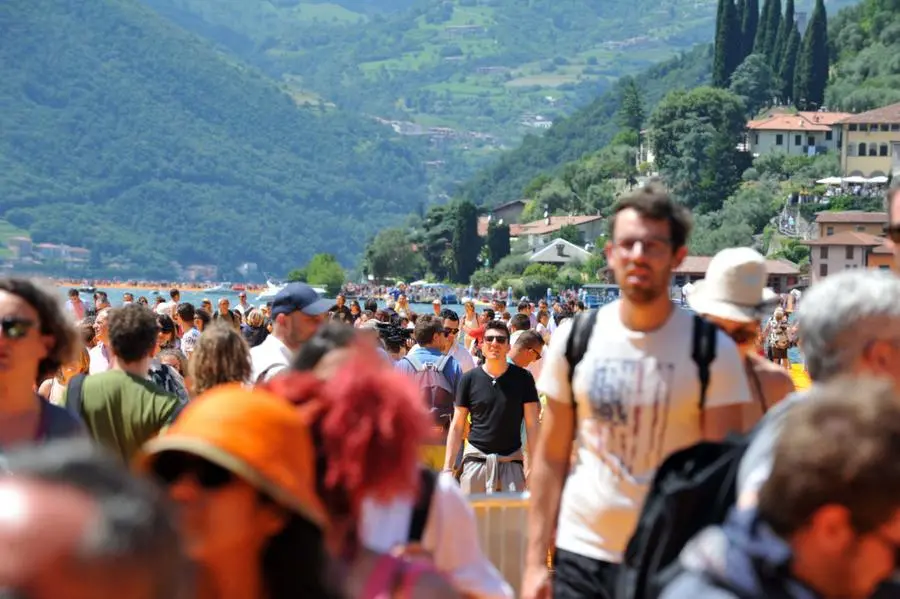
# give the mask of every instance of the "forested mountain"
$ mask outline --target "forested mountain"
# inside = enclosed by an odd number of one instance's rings
[[[256,71],[227,62],[208,45],[131,0],[7,0],[0,5],[0,107],[0,218],[31,233],[35,242],[65,243],[92,249],[92,259],[137,264],[145,275],[173,273],[170,262],[217,264],[228,268],[247,261],[280,272],[306,261],[316,251],[328,251],[352,261],[369,235],[415,209],[425,196],[425,178],[421,160],[408,140],[398,141],[390,128],[340,110],[302,107]]]
[[[864,111],[900,101],[900,0],[865,0],[856,6],[841,12],[829,23],[830,54],[835,62],[830,83],[826,95],[826,102],[831,107],[855,111]]]
[[[488,206],[520,197],[528,183],[540,174],[549,175],[563,165],[603,148],[609,143],[620,128],[615,116],[621,105],[623,92],[627,84],[626,80],[620,82],[589,105],[557,123],[542,136],[528,136],[518,148],[502,155],[495,164],[487,168],[463,187],[463,194],[471,200]],[[676,89],[688,89],[707,83],[711,75],[712,46],[701,45],[688,52],[650,68],[632,79],[638,85],[645,110],[651,110],[667,92]]]

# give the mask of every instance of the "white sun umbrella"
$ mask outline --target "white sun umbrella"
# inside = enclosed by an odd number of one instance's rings
[[[877,184],[886,184],[888,180],[889,179],[885,176],[876,176],[868,179],[868,183]]]
[[[817,184],[830,185],[839,185],[842,183],[842,179],[839,177],[827,177],[816,181]]]
[[[865,178],[860,176],[852,176],[843,178],[843,182],[847,183],[860,184],[866,183],[869,181]]]

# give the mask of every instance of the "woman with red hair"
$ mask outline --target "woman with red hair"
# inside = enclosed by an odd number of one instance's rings
[[[317,492],[327,512],[328,524],[325,535],[326,548],[341,564],[340,578],[345,596],[377,599],[401,596],[410,599],[439,599],[460,597],[430,566],[387,555],[380,555],[365,548],[359,543],[358,527],[364,501],[370,497],[386,501],[400,495],[416,493],[419,482],[418,456],[420,447],[429,433],[429,416],[414,384],[401,374],[384,367],[377,355],[360,348],[349,350],[347,357],[336,362],[327,379],[316,373],[293,371],[274,378],[263,385],[267,391],[285,398],[298,407],[311,430],[316,457]]]

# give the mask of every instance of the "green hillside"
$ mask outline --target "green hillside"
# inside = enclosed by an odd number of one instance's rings
[[[492,205],[520,197],[527,184],[540,174],[549,174],[568,162],[574,161],[607,145],[620,128],[614,117],[619,109],[624,85],[620,83],[584,108],[556,124],[542,136],[528,136],[518,148],[502,155],[495,164],[484,170],[463,187],[464,195],[477,203]],[[708,83],[711,72],[712,47],[703,44],[682,55],[664,62],[647,70],[633,79],[642,93],[645,110],[650,111],[670,90],[691,88]]]
[[[345,111],[298,107],[291,97],[255,71],[226,62],[211,47],[130,0],[86,0],[77,4],[59,0],[9,0],[0,5],[0,82],[0,218],[31,233],[34,240],[83,246],[93,250],[94,258],[125,265],[142,274],[172,275],[171,262],[216,264],[228,268],[247,261],[278,273],[305,262],[314,252],[329,251],[347,261],[358,255],[366,238],[401,215],[414,211],[425,196],[425,177],[416,150],[406,142],[399,144],[391,129]]]
[[[842,11],[829,24],[829,35],[832,59],[836,61],[826,96],[828,107],[845,109],[860,112],[900,101],[900,0],[865,0],[858,5]]]
[[[550,121],[590,102],[622,75],[635,73],[712,37],[715,1],[682,0],[422,0],[413,3],[377,1],[368,6],[393,12],[355,13],[359,19],[319,16],[328,5],[346,12],[354,3],[336,0],[330,5],[296,1],[285,7],[282,2],[231,0],[142,0],[182,26],[212,40],[276,77],[343,107],[388,118],[482,132],[496,137],[495,147],[517,141],[532,129],[528,118],[538,114]]]

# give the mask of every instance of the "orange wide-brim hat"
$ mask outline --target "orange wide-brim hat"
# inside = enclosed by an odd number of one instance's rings
[[[327,513],[316,491],[315,452],[310,431],[301,412],[282,398],[265,390],[248,388],[238,383],[213,388],[192,401],[167,431],[146,443],[135,464],[140,471],[149,471],[157,454],[167,451],[180,451],[201,457],[230,471],[283,506],[291,509],[321,528],[327,525]]]

